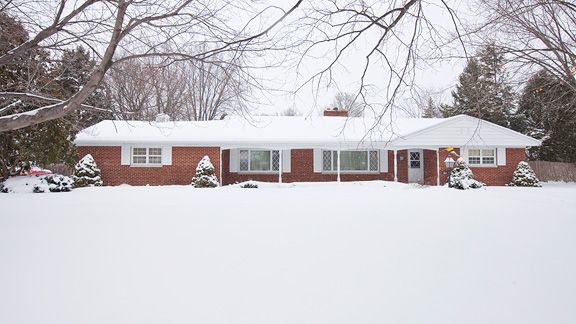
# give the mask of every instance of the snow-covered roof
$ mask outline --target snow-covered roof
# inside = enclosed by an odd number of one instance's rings
[[[154,122],[142,121],[103,121],[80,132],[74,142],[79,146],[100,145],[141,144],[140,143],[192,146],[211,145],[225,147],[256,147],[269,146],[303,148],[326,146],[351,147],[392,147],[394,143],[405,139],[428,129],[433,129],[453,120],[468,116],[461,116],[447,118],[397,118],[392,121],[388,120],[377,121],[369,118],[357,118],[313,116],[304,117],[270,116],[260,116],[248,119],[242,118],[229,118],[221,120],[203,121]],[[437,143],[432,145],[454,145],[454,143]]]

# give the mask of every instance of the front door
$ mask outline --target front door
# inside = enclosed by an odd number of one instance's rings
[[[408,150],[408,183],[423,183],[423,172],[424,168],[423,161],[423,154],[422,150]]]

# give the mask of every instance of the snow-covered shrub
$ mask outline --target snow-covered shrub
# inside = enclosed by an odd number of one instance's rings
[[[67,176],[55,174],[50,174],[46,175],[20,176],[9,177],[1,186],[0,191],[4,193],[30,193],[59,192],[67,192],[72,190],[72,186],[73,180]]]
[[[240,188],[258,188],[258,184],[257,184],[253,182],[247,181],[249,182],[246,182],[240,185]]]
[[[218,180],[215,174],[215,169],[210,160],[208,156],[204,156],[200,161],[197,166],[195,175],[192,179],[192,185],[196,188],[213,188],[218,186]]]
[[[532,187],[541,187],[540,183],[538,178],[537,178],[535,173],[527,162],[521,161],[518,165],[512,176],[512,181],[510,184],[511,186]]]
[[[101,179],[101,171],[97,166],[95,161],[91,154],[87,154],[75,165],[74,169],[74,173],[72,177],[74,181],[74,187],[101,186],[103,183]]]
[[[464,189],[462,190],[473,188],[481,188],[484,184],[474,179],[473,173],[466,162],[462,158],[458,158],[454,165],[454,167],[451,172],[450,181],[450,186],[457,189]]]

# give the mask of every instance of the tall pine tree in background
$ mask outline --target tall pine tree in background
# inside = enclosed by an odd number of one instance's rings
[[[11,168],[25,166],[31,161],[42,166],[54,163],[64,163],[71,166],[77,161],[76,150],[72,142],[78,129],[98,121],[93,119],[94,114],[88,115],[81,110],[76,114],[70,114],[64,117],[18,130],[0,133],[0,179],[9,176]],[[94,65],[87,52],[81,48],[64,52],[61,62],[51,65],[49,53],[43,50],[31,50],[14,64],[0,66],[0,91],[11,92],[48,93],[55,98],[68,98],[72,92],[77,91]],[[4,13],[0,13],[0,48],[1,55],[25,42],[29,39],[28,33],[16,19]],[[0,97],[0,116],[13,113],[24,112],[34,109],[34,105],[17,102],[12,104]],[[93,104],[99,103],[97,98],[102,92],[97,91],[94,97],[90,99]]]
[[[511,88],[506,82],[507,77],[504,68],[504,58],[502,54],[497,52],[496,48],[492,45],[488,45],[479,52],[477,58],[471,58],[459,78],[459,82],[452,94],[454,101],[452,106],[444,105],[441,109],[444,117],[449,117],[461,114],[465,114],[492,122],[506,127],[510,127],[510,119],[514,106],[514,95]]]
[[[530,158],[534,160],[543,160],[561,162],[576,162],[576,92],[563,81],[544,71],[540,71],[530,78],[521,95],[515,121],[512,126],[515,130],[538,139],[542,140],[542,146],[530,148]]]
[[[426,107],[424,109],[422,116],[424,118],[438,118],[442,117],[442,115],[439,108],[434,102],[434,100],[430,97],[429,96]]]

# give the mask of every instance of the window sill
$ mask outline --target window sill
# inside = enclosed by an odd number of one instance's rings
[[[163,165],[161,164],[131,164],[130,167],[143,168],[156,168],[163,167]]]
[[[340,171],[340,174],[376,174],[385,173],[387,172],[375,171]],[[322,171],[322,174],[326,174],[335,175],[339,173],[336,171]]]
[[[495,164],[469,164],[469,167],[472,168],[496,168],[499,166]]]

